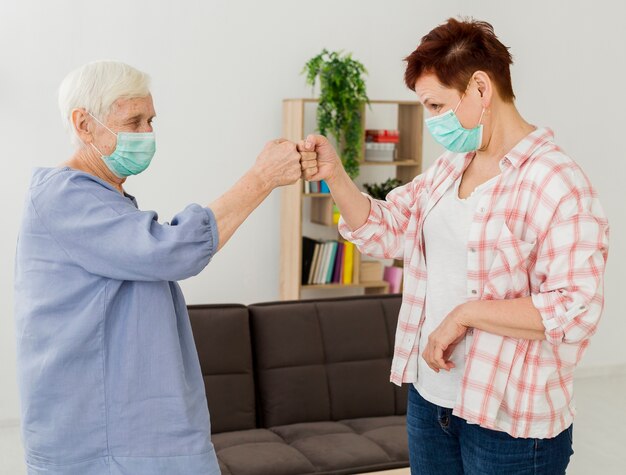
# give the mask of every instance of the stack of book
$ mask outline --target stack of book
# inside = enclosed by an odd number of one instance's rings
[[[399,141],[399,130],[372,129],[368,129],[365,133],[366,133],[366,142],[383,143],[392,143],[397,144]]]
[[[321,180],[322,181],[315,181],[311,182],[307,181],[304,181],[304,194],[319,193],[330,193],[329,187],[325,181]]]
[[[329,283],[344,284],[352,284],[355,254],[355,245],[349,242],[339,241],[318,241],[307,237],[303,237],[302,256],[302,285],[331,284]]]
[[[366,131],[365,154],[365,161],[392,161],[397,159],[396,154],[396,146],[399,142],[399,133],[397,130],[371,129]]]

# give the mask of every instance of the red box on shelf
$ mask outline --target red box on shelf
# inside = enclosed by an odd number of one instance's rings
[[[399,134],[398,130],[372,129],[365,130],[366,142],[385,143],[399,143]]]

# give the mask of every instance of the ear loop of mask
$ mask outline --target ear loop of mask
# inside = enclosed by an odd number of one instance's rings
[[[481,116],[480,114],[478,125],[482,125],[482,119],[484,115],[486,109],[483,107],[481,112]]]
[[[452,112],[456,115],[457,110],[460,105],[466,94],[465,91],[457,104]]]
[[[459,101],[455,107],[453,111],[453,112],[456,116],[456,112],[461,103],[465,96],[471,84],[472,80],[472,78],[471,77],[467,84],[466,88]]]
[[[465,91],[457,104],[452,112],[456,115],[456,112],[461,103],[464,98],[466,94]],[[485,110],[485,109],[483,106],[479,120],[477,126],[481,125],[483,116],[484,116]],[[468,82],[468,88],[471,83],[471,79],[469,84]]]
[[[97,122],[104,127],[104,128],[117,137],[119,135],[110,129],[96,117],[90,112],[87,113]],[[100,157],[104,157],[104,155],[93,143],[89,144],[102,156]]]

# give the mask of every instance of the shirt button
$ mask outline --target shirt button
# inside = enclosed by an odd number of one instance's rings
[[[477,252],[476,251],[476,249],[472,247],[471,249],[470,247],[470,252],[473,253]]]
[[[579,309],[581,310],[585,310],[586,307],[583,305],[584,306],[580,306]]]
[[[471,289],[471,293],[475,295],[476,293],[477,295],[477,290],[473,289],[472,291]]]
[[[484,213],[485,212],[485,208],[483,207],[482,207],[479,209],[480,213]]]

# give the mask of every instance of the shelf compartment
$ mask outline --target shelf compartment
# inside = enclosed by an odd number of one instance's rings
[[[376,161],[368,160],[370,161],[365,161],[359,162],[360,166],[394,166],[415,167],[419,167],[420,163],[414,160],[407,160],[385,161]]]
[[[322,198],[326,199],[331,198],[332,200],[332,195],[329,193],[303,193],[304,198],[305,197],[316,198]]]
[[[367,282],[347,284],[334,283],[330,284],[318,284],[302,285],[301,288],[304,289],[330,289],[353,288],[375,288],[388,289],[390,283],[383,281],[379,281],[377,282]]]
[[[324,239],[340,239],[339,236],[330,237],[330,233],[337,233],[336,226],[332,222],[332,207],[334,203],[331,194],[321,193],[305,194],[303,184],[300,180],[296,185],[284,187],[281,192],[281,246],[280,299],[285,300],[296,300],[301,298],[302,292],[306,291],[314,294],[339,289],[355,289],[366,294],[389,293],[389,286],[388,282],[360,282],[360,274],[361,254],[355,251],[352,284],[335,283],[302,285],[302,246],[303,224],[309,227],[314,237],[324,237]],[[421,172],[422,161],[423,107],[416,101],[385,101],[371,100],[372,108],[364,107],[363,125],[365,130],[366,116],[372,117],[377,115],[379,108],[382,120],[371,124],[373,128],[390,128],[399,130],[400,137],[396,149],[395,160],[381,160],[365,161],[365,139],[358,158],[360,166],[367,167],[368,173],[374,175],[379,174],[378,169],[386,176],[389,167],[389,175],[394,176],[404,183],[408,183]],[[319,101],[307,98],[286,100],[283,103],[283,137],[295,141],[301,140],[311,127],[305,127],[305,121],[313,120],[312,108],[307,105],[314,105]],[[397,126],[385,125],[395,122]],[[376,104],[384,105],[377,109]],[[321,230],[320,224],[327,228]]]
[[[337,226],[337,224],[333,222],[333,211],[334,201],[323,196],[324,197],[312,197],[310,207],[310,221],[313,223],[325,226]]]

